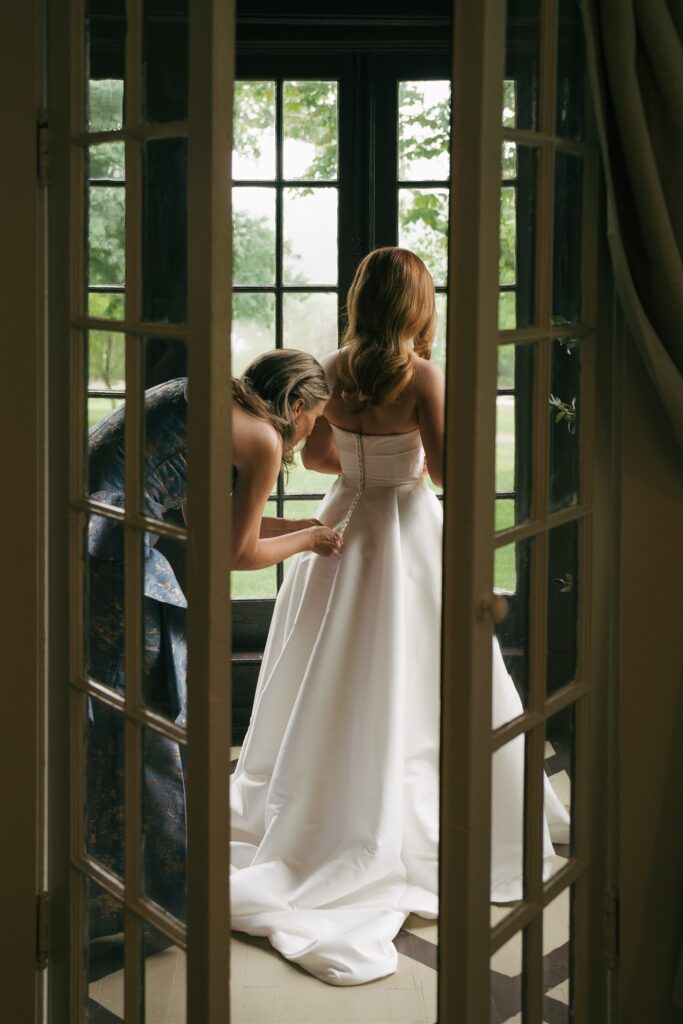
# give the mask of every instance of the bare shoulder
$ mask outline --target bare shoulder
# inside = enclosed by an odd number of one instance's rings
[[[234,461],[237,466],[259,462],[269,467],[280,463],[282,456],[282,440],[274,426],[266,420],[247,411],[236,403],[233,407],[233,441]]]
[[[445,383],[445,377],[440,367],[434,362],[420,358],[415,358],[413,363],[414,367],[414,372],[413,385],[418,397],[434,394],[443,390]]]

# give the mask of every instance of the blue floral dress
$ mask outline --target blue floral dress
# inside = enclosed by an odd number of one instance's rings
[[[143,730],[142,816],[143,820],[143,892],[169,911],[184,920],[185,895],[186,826],[183,759],[178,745],[148,728]],[[187,602],[177,575],[183,568],[180,558],[172,563],[158,547],[159,536],[147,531],[143,539],[144,564],[143,631],[143,699],[147,706],[179,724],[185,724],[187,657],[185,621]],[[90,676],[122,692],[124,688],[124,530],[119,524],[102,516],[90,515],[88,530],[87,669]],[[87,772],[87,850],[118,875],[124,878],[124,737],[123,716],[100,701],[89,701]],[[181,377],[146,391],[144,406],[145,440],[143,490],[146,514],[182,523],[182,509],[187,493],[187,454],[186,441],[187,379]],[[88,447],[91,498],[124,508],[124,406],[100,421],[90,432]],[[90,936],[94,937],[122,930],[119,906],[101,891],[90,900]]]

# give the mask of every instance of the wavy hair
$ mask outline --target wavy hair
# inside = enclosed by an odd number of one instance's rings
[[[434,285],[430,273],[422,260],[411,251],[396,247],[383,247],[370,252],[359,264],[347,296],[347,325],[338,362],[338,375],[342,397],[355,400],[361,405],[388,404],[397,400],[413,378],[412,353],[424,359],[430,359],[436,318]]]
[[[247,411],[271,423],[281,437],[283,446],[282,465],[291,465],[293,461],[293,439],[295,427],[292,405],[298,399],[302,399],[306,411],[330,397],[330,389],[323,369],[319,362],[308,353],[291,349],[277,349],[257,357],[247,368],[241,378],[233,378],[232,384],[234,401]]]

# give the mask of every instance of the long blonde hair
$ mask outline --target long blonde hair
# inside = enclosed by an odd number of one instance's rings
[[[359,264],[347,296],[347,325],[338,362],[338,375],[342,397],[354,400],[360,404],[387,404],[395,401],[412,381],[413,374],[412,353],[426,359],[430,358],[436,318],[434,285],[430,273],[421,259],[409,250],[396,247],[383,247],[370,252]]]
[[[311,354],[292,349],[277,349],[257,357],[247,368],[241,378],[233,378],[233,399],[247,411],[271,423],[283,440],[283,465],[291,465],[293,461],[293,439],[295,427],[292,405],[298,399],[302,399],[306,411],[330,397],[330,389],[322,366]]]

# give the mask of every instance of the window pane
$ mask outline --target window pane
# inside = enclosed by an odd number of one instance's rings
[[[120,130],[123,125],[123,106],[125,65],[126,9],[125,0],[111,0],[106,5],[96,4],[89,0],[86,7],[86,40],[88,67],[87,129],[94,132]]]
[[[495,751],[492,757],[491,808],[491,902],[507,904],[507,910],[511,909],[508,902],[523,899],[524,857],[524,790],[526,741],[524,735],[520,735]],[[505,670],[498,668],[494,650],[494,662],[493,707],[493,728],[522,714],[522,707],[513,685],[500,674]],[[505,915],[497,909],[496,923]]]
[[[185,919],[186,839],[185,796],[181,752],[178,744],[149,728],[142,728],[142,800],[143,894],[181,921]]]
[[[522,344],[515,346],[503,345],[498,348],[498,385],[496,425],[496,493],[502,497],[514,497],[515,522],[520,522],[528,518],[530,512],[532,480],[533,388],[535,348],[534,344]],[[499,393],[514,390],[512,394]]]
[[[495,504],[495,528],[497,532],[507,529],[515,524],[515,503],[513,499],[497,498]]]
[[[187,117],[188,85],[188,0],[144,0],[143,17],[143,82],[145,121],[156,122],[182,120]]]
[[[514,285],[516,280],[516,188],[512,186],[501,188],[500,230],[499,280],[502,285]]]
[[[275,347],[275,294],[233,292],[233,307],[231,351],[233,376],[241,376],[252,361],[259,355]]]
[[[504,123],[522,129],[538,129],[539,88],[539,58],[540,0],[507,0],[507,31],[505,75],[506,85]],[[513,97],[514,88],[514,110],[507,104]]]
[[[336,285],[338,275],[337,262],[338,258],[337,245],[338,192],[336,188],[316,188],[311,190],[300,188],[285,188],[283,198],[283,248],[284,282],[288,285],[306,284],[325,285]]]
[[[573,851],[573,840],[571,824],[575,765],[575,705],[571,705],[546,720],[544,767],[547,779],[545,804],[547,821],[554,850],[554,855],[546,866],[546,877],[550,877],[565,866]]]
[[[553,512],[576,503],[579,496],[580,470],[580,422],[581,345],[577,339],[564,339],[553,342],[552,349],[550,410],[550,505]]]
[[[574,521],[552,529],[549,534],[548,577],[548,629],[547,652],[547,690],[549,695],[576,678],[578,632],[577,628],[578,596],[578,524]]]
[[[515,460],[515,395],[498,395],[496,402],[496,493],[507,493],[514,492]]]
[[[508,544],[496,549],[494,557],[494,591],[507,597],[509,609],[506,618],[495,626],[495,632],[506,669],[513,681],[522,703],[526,707],[528,696],[529,662],[529,605],[531,561],[531,541],[526,540],[513,544]],[[500,715],[497,726],[514,715]]]
[[[585,121],[584,108],[585,53],[580,9],[577,0],[559,0],[558,11],[557,81],[556,104],[556,132],[562,137],[579,140],[583,138]]]
[[[234,118],[233,178],[249,180],[271,180],[275,178],[276,158],[275,129],[275,83],[271,81],[236,81],[234,96]]]
[[[149,140],[143,147],[142,305],[144,319],[154,321],[185,322],[187,315],[187,138]]]
[[[88,697],[85,702],[87,706],[86,787],[86,852],[111,871],[123,879],[124,873],[124,714],[93,697]]]
[[[583,157],[557,151],[555,166],[555,198],[553,250],[553,323],[578,323],[581,318],[581,234],[582,210]]]
[[[318,358],[336,350],[338,343],[338,321],[337,296],[336,292],[324,293],[287,293],[283,294],[283,343],[285,347],[306,351]]]
[[[410,249],[423,259],[433,278],[435,285],[446,285],[447,278],[448,189],[436,189],[400,188],[399,193],[399,246]]]
[[[121,333],[110,331],[89,331],[88,336],[88,391],[110,391],[125,392],[125,336]]]
[[[337,178],[337,99],[338,83],[334,81],[285,81],[283,85],[283,174],[286,179],[311,180],[333,180]]]
[[[90,289],[88,296],[88,315],[94,317],[113,320],[123,320],[125,315],[125,299],[122,290],[108,290]]]
[[[270,188],[235,187],[232,193],[233,215],[233,284],[238,285],[275,285],[275,190]]]
[[[325,494],[336,478],[334,474],[326,474],[308,470],[302,465],[300,452],[296,452],[294,458],[294,464],[290,467],[285,475],[285,488],[287,493],[293,494],[297,493],[306,494]]]
[[[398,134],[399,156],[399,180],[443,180],[449,177],[450,106],[450,81],[400,81],[399,86]]]
[[[246,571],[235,571],[230,574],[231,599],[256,598],[272,598],[276,596],[277,588],[276,566],[273,565],[260,570]],[[264,511],[264,517],[277,517],[277,505],[275,501],[268,501]]]
[[[514,291],[506,291],[499,294],[498,322],[499,330],[513,330],[516,326],[516,296]]]
[[[503,83],[503,104],[502,123],[504,127],[512,128],[516,127],[517,95],[517,82],[513,79],[505,79]]]

